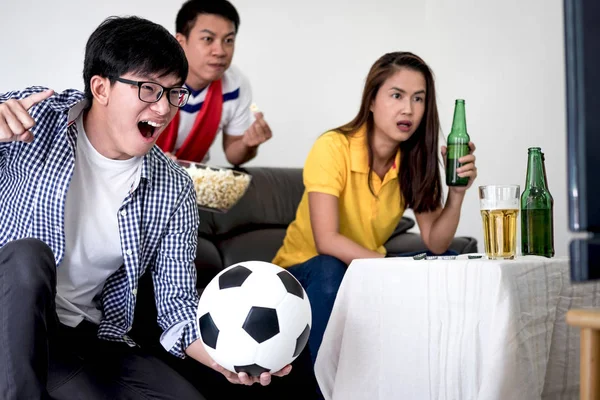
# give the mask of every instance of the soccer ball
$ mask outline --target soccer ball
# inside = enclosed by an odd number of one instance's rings
[[[307,343],[312,322],[310,304],[306,293],[298,281],[286,270],[270,263],[259,261],[249,261],[236,264],[223,270],[207,285],[200,298],[197,313],[197,322],[202,341],[208,354],[220,365],[234,373],[245,372],[251,376],[258,376],[264,372],[276,372],[297,358]]]

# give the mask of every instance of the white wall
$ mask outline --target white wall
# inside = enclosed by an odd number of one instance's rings
[[[255,101],[263,111],[274,132],[274,138],[261,148],[259,155],[249,166],[301,166],[315,138],[324,131],[348,121],[357,110],[364,79],[372,63],[385,52],[403,50],[414,51],[428,62],[436,75],[440,116],[444,134],[448,133],[452,119],[455,98],[466,98],[468,130],[477,147],[479,176],[475,184],[516,183],[524,185],[528,146],[541,146],[546,155],[549,184],[555,200],[555,244],[558,255],[568,255],[566,179],[565,82],[564,76],[562,0],[434,0],[420,1],[398,0],[308,0],[301,2],[274,0],[234,0],[242,19],[234,62],[251,78]],[[136,14],[161,23],[173,33],[174,19],[181,1],[107,0],[100,2],[21,0],[0,0],[0,92],[40,83],[58,90],[70,87],[83,88],[81,75],[84,47],[88,36],[106,16]],[[478,238],[482,252],[482,235],[476,188],[472,188],[466,197],[458,233]],[[213,149],[213,164],[225,164],[222,151]]]

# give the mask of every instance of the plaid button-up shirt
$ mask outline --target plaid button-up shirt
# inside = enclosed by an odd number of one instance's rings
[[[140,182],[131,187],[117,214],[124,264],[105,283],[101,300],[103,315],[98,332],[98,338],[135,344],[127,335],[132,325],[139,277],[149,268],[152,272],[159,323],[164,332],[160,342],[173,354],[183,358],[185,349],[199,337],[195,321],[198,299],[194,261],[197,242],[198,215],[193,184],[189,176],[154,146],[143,159]],[[52,248],[58,269],[65,254],[64,216],[67,192],[74,170],[77,135],[75,119],[85,106],[84,94],[75,90],[66,90],[32,107],[29,112],[37,124],[32,130],[34,141],[30,144],[19,142],[0,143],[0,247],[12,240],[29,237],[40,239]],[[23,91],[0,94],[0,104],[12,99],[22,99],[45,88],[32,87]]]

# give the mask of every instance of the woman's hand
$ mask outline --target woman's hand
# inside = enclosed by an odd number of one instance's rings
[[[457,169],[457,175],[460,177],[468,177],[469,180],[466,186],[449,186],[449,192],[462,193],[466,192],[470,188],[477,176],[477,168],[475,165],[476,156],[473,154],[476,148],[475,144],[473,142],[469,142],[470,154],[459,158],[459,162],[463,165]],[[441,151],[442,156],[445,165],[446,153],[447,149],[446,146],[442,146]]]

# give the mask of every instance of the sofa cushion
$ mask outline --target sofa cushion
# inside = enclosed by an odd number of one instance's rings
[[[224,268],[239,262],[253,260],[271,262],[271,261],[281,246],[286,232],[285,228],[267,228],[247,232],[219,241],[216,245],[222,255]]]
[[[217,248],[214,243],[203,237],[198,237],[198,246],[197,246],[195,262],[197,273],[197,287],[202,288],[206,286],[214,276],[216,276],[223,268],[223,260]]]
[[[256,228],[261,225],[268,227],[286,227],[295,218],[296,210],[303,194],[302,168],[266,168],[256,167],[243,170],[252,176],[251,183],[246,193],[235,206],[231,208],[228,212],[223,214],[200,211],[200,219],[199,234],[205,237],[215,235],[229,237],[238,233]]]
[[[415,226],[415,221],[410,218],[406,217],[402,217],[397,227],[396,227],[389,240],[400,234],[407,232],[410,229]]]

